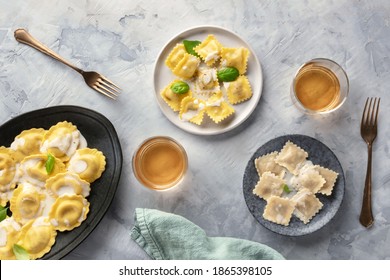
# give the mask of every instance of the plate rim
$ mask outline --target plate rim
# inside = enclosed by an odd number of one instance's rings
[[[261,98],[264,84],[264,77],[262,69],[262,65],[259,60],[254,50],[248,42],[235,32],[223,27],[216,25],[198,25],[191,27],[187,28],[182,31],[171,37],[161,49],[158,54],[155,62],[153,68],[153,82],[154,96],[162,114],[173,124],[177,127],[183,130],[192,134],[199,135],[217,135],[225,133],[232,130],[236,128],[245,122],[252,114],[258,105]],[[172,119],[165,114],[162,104],[158,101],[159,89],[156,88],[156,80],[157,66],[163,53],[166,49],[174,40],[182,35],[182,34],[190,32],[195,32],[204,29],[214,29],[226,32],[233,35],[246,44],[255,59],[255,63],[258,67],[259,72],[260,76],[260,82],[259,93],[255,100],[255,102],[248,112],[245,117],[233,126],[227,126],[223,128],[215,130],[209,131],[196,131],[186,127],[187,126],[181,126],[180,123]]]
[[[112,190],[108,192],[98,211],[86,225],[85,229],[69,243],[54,254],[50,254],[50,251],[40,258],[42,260],[55,260],[62,259],[81,244],[96,228],[100,223],[111,205],[115,196],[121,176],[123,161],[123,154],[118,135],[111,121],[101,113],[88,108],[75,105],[58,105],[42,108],[41,108],[25,112],[11,118],[0,125],[0,131],[5,126],[9,126],[17,119],[22,119],[30,115],[34,115],[38,117],[42,117],[46,115],[53,115],[70,112],[78,115],[90,117],[99,122],[110,132],[108,136],[111,140],[115,161],[115,171],[110,179],[109,184],[115,186]]]
[[[337,214],[344,200],[345,194],[345,177],[344,170],[339,160],[333,151],[325,144],[321,141],[313,137],[307,135],[301,134],[284,134],[273,138],[267,141],[256,149],[252,154],[245,167],[243,178],[243,194],[245,202],[248,210],[257,223],[258,223],[268,230],[275,233],[285,236],[295,237],[304,236],[311,234],[319,230],[327,225]],[[250,205],[248,205],[248,201],[245,194],[245,181],[247,174],[247,170],[250,166],[250,164],[254,164],[252,159],[254,159],[256,154],[261,148],[275,140],[286,137],[295,137],[297,136],[306,138],[311,140],[309,141],[315,141],[323,145],[331,154],[335,159],[341,170],[341,172],[339,175],[342,179],[343,184],[341,190],[341,198],[336,206],[336,210],[330,218],[325,223],[320,226],[309,232],[303,232],[293,233],[284,231],[278,231],[273,228],[268,227],[268,226],[260,221],[251,210]],[[280,225],[280,228],[284,227]]]

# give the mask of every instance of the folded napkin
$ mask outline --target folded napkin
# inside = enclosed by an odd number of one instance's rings
[[[284,259],[283,256],[273,249],[265,245],[251,241],[240,239],[225,237],[208,237],[202,229],[188,220],[178,215],[168,213],[152,209],[145,209],[137,208],[135,212],[135,224],[131,231],[131,238],[142,247],[151,258],[161,260],[200,260],[204,259],[225,260],[240,260],[238,259],[246,260],[255,259],[259,260]]]

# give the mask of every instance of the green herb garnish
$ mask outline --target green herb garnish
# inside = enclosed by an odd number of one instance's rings
[[[17,260],[28,260],[30,259],[29,255],[25,249],[21,246],[17,244],[14,244],[13,247],[13,253],[14,253]]]
[[[222,69],[217,71],[217,76],[220,81],[225,82],[230,82],[236,80],[239,75],[239,72],[237,68],[233,67],[226,67]]]
[[[51,174],[51,172],[52,172],[54,168],[55,160],[54,155],[53,157],[50,153],[46,156],[48,157],[45,164],[47,174]]]
[[[172,84],[171,89],[174,93],[179,94],[184,94],[188,92],[189,90],[189,85],[186,83],[182,81],[179,81]]]
[[[202,43],[199,41],[197,41],[183,40],[183,43],[186,50],[189,54],[199,57],[199,55],[195,52],[194,48],[198,45]]]
[[[8,208],[3,208],[5,207],[0,206],[0,222],[4,220],[7,216],[7,212]]]
[[[283,191],[287,193],[290,193],[291,191],[287,184],[283,184]]]

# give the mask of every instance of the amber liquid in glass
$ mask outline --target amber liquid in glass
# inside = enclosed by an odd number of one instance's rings
[[[308,64],[301,69],[297,75],[294,86],[296,97],[305,108],[314,111],[325,111],[330,110],[338,105],[340,96],[340,84],[336,76],[332,71],[325,67],[316,65]]]
[[[164,137],[157,137],[148,140],[142,144],[133,157],[133,167],[135,175],[142,184],[152,189],[159,190],[163,190],[174,186],[182,179],[187,169],[187,157],[183,148],[172,139]]]

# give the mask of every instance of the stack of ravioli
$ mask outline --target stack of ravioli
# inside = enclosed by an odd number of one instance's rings
[[[54,125],[48,130],[41,128],[33,128],[20,133],[9,147],[0,147],[0,202],[2,207],[9,206],[12,215],[0,222],[0,259],[15,259],[14,248],[15,244],[20,246],[27,252],[30,259],[40,258],[50,251],[55,242],[57,231],[69,231],[79,226],[86,218],[89,211],[89,202],[87,198],[90,193],[90,184],[99,178],[105,169],[106,161],[102,152],[96,149],[89,148],[85,139],[76,126],[69,122],[63,121]]]
[[[267,201],[263,215],[264,219],[281,225],[288,226],[293,215],[294,215],[305,224],[309,223],[316,214],[322,209],[323,205],[316,195],[319,194],[329,196],[331,195],[339,173],[319,165],[314,165],[311,161],[307,160],[308,154],[305,150],[288,140],[280,151],[275,151],[255,159],[254,163],[260,178],[253,190],[253,193]]]
[[[234,105],[244,102],[252,97],[252,91],[250,83],[246,75],[248,58],[250,54],[249,50],[243,47],[233,48],[226,47],[221,44],[214,35],[210,34],[207,38],[192,49],[198,56],[188,53],[183,43],[178,43],[169,54],[165,62],[166,65],[176,77],[173,81],[166,86],[160,93],[162,98],[174,112],[178,112],[179,118],[183,121],[187,121],[198,125],[202,124],[205,115],[209,116],[213,122],[219,123],[235,113]],[[234,81],[224,82],[219,81],[217,75],[217,71],[225,67],[233,67],[237,69],[239,73],[238,77]],[[190,90],[183,94],[178,94],[172,91],[171,86],[179,81],[185,81],[189,86]]]

